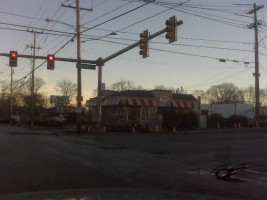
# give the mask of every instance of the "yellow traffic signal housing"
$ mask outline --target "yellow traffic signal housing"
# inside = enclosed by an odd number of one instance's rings
[[[17,51],[10,51],[9,66],[13,67],[17,67]]]
[[[169,39],[169,43],[171,43],[175,41],[177,41],[177,20],[175,16],[172,17],[168,19],[170,20],[167,20],[166,23],[167,28],[166,29],[167,33],[166,35],[166,39]]]
[[[140,34],[140,50],[139,54],[143,56],[143,58],[145,58],[149,56],[149,35],[148,30],[145,30],[144,32]]]

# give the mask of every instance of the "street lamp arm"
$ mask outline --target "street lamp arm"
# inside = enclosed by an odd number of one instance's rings
[[[76,27],[70,24],[57,20],[49,18],[46,18],[45,21],[47,22],[51,22],[60,23],[70,27],[76,30]]]

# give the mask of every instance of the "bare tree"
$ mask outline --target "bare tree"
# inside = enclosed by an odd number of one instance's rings
[[[252,86],[246,87],[248,88],[243,89],[244,97],[245,97],[245,101],[249,103],[253,103],[254,105],[255,101],[255,87],[251,85]],[[261,89],[259,90],[260,96],[260,103],[262,104],[266,104],[266,100],[267,94],[266,90]]]
[[[73,83],[69,80],[64,79],[62,80],[57,82],[57,88],[54,89],[59,92],[61,95],[66,96],[70,96],[70,101],[71,101],[73,97],[77,94],[77,84]]]
[[[173,87],[167,87],[163,85],[157,85],[153,88],[159,90],[168,90],[174,92],[172,93],[181,94],[186,94],[186,92],[183,88],[181,85],[181,87],[176,89]]]
[[[242,91],[236,86],[232,83],[223,83],[223,84],[211,86],[207,91],[206,93],[207,97],[207,100],[211,103],[240,103],[244,102],[244,96]]]
[[[25,80],[27,81],[23,80],[22,80],[18,83],[20,83],[18,87],[21,94],[26,95],[30,95],[31,93],[31,88],[32,86],[31,81]],[[34,81],[34,94],[40,93],[39,92],[39,90],[45,85],[45,81],[40,77],[36,77]]]
[[[20,97],[22,104],[26,107],[30,107],[31,103],[31,86],[32,88],[31,81],[20,80],[18,88]],[[41,89],[45,84],[44,80],[40,77],[36,77],[35,79],[34,90],[33,98],[34,98],[35,107],[44,107],[44,102],[45,96],[42,94],[40,92]]]
[[[113,83],[110,88],[117,91],[133,90],[135,89],[134,83],[132,81],[126,80],[120,80],[120,81]]]
[[[194,90],[192,93],[192,95],[196,98],[200,97],[201,99],[201,103],[205,103],[204,104],[208,103],[207,98],[206,92],[202,90]]]

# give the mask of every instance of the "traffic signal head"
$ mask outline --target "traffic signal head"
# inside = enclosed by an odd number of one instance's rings
[[[54,61],[55,59],[54,55],[48,54],[47,57],[47,69],[52,70],[54,70],[55,64],[54,66]]]
[[[17,52],[15,51],[10,51],[10,53],[9,66],[16,67],[17,65]]]
[[[166,39],[169,39],[169,43],[171,43],[177,40],[177,20],[175,16],[174,16],[170,18],[168,18],[170,19],[166,21],[166,27],[167,25],[166,29],[167,33],[166,35]]]
[[[140,50],[139,54],[143,56],[143,58],[145,58],[149,56],[148,52],[149,50],[149,34],[147,29],[145,32],[144,30],[144,32],[140,34]]]

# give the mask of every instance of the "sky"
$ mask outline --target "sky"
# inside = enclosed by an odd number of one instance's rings
[[[138,0],[80,0],[81,8],[92,8],[93,11],[81,11],[81,18],[82,30],[89,29],[82,34],[82,59],[96,60],[100,57],[104,58],[134,43],[140,39],[140,33],[147,29],[152,34],[166,27],[164,22],[171,17],[176,16],[178,20],[183,20],[184,24],[178,27],[178,40],[170,45],[164,34],[150,41],[149,57],[144,59],[139,54],[139,47],[135,48],[107,62],[103,68],[103,82],[108,86],[122,79],[132,81],[136,86],[140,85],[146,89],[153,89],[157,85],[162,85],[176,89],[182,87],[189,93],[195,90],[207,90],[210,86],[228,82],[233,83],[240,88],[245,88],[256,83],[253,74],[255,70],[254,59],[254,30],[246,27],[253,22],[253,16],[246,13],[253,8],[253,3],[264,6],[265,0],[227,0],[223,1],[217,0],[192,0],[180,5],[187,0],[156,0],[148,4],[144,1]],[[72,37],[66,33],[75,34],[76,18],[76,13],[74,9],[60,6],[62,4],[75,6],[75,0],[0,0],[0,53],[9,53],[9,51],[16,51],[20,54],[31,55],[31,50],[25,45],[33,45],[33,34],[26,29],[39,31],[43,30],[44,34],[37,34],[37,46],[41,48],[35,54],[43,57],[56,52],[56,57],[77,58],[77,44],[76,39],[61,48]],[[36,67],[35,76],[42,77],[46,83],[42,91],[48,96],[58,94],[55,89],[57,82],[64,79],[77,83],[77,71],[75,63],[55,61],[55,70],[47,70],[46,63],[38,67],[44,60],[36,60]],[[267,89],[267,51],[265,42],[267,46],[267,5],[258,12],[258,19],[262,22],[259,28],[260,54],[259,58],[260,64],[260,89]],[[85,101],[92,96],[97,86],[98,70],[82,70],[82,95]],[[18,65],[14,70],[14,79],[18,80],[26,76],[27,81],[32,67],[31,59],[19,58]],[[8,57],[0,57],[0,82],[10,82],[10,70]],[[64,23],[45,22],[48,17]],[[115,31],[117,35],[107,35]],[[219,59],[227,59],[221,63]]]

